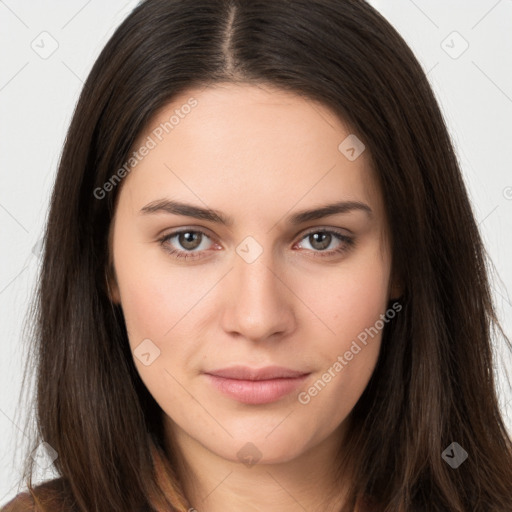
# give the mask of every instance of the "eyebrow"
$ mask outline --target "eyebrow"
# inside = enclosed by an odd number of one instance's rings
[[[217,210],[197,206],[173,200],[165,199],[160,199],[151,202],[142,208],[139,213],[144,214],[166,213],[171,214],[185,216],[220,224],[230,227],[234,224],[233,218],[228,216]],[[331,215],[348,213],[354,211],[363,211],[371,218],[373,213],[370,207],[365,203],[358,201],[340,201],[312,209],[303,210],[288,216],[285,220],[292,225],[298,225],[306,222],[320,219]]]

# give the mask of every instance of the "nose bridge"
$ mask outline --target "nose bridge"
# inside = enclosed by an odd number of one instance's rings
[[[290,301],[290,293],[284,282],[284,278],[279,275],[282,267],[276,261],[271,247],[264,247],[252,237],[247,237],[237,246],[233,270],[230,274],[230,300],[225,318],[227,323],[224,327],[231,332],[235,331],[250,339],[257,340],[262,339],[276,333],[282,333],[292,328],[293,316],[292,305]]]
[[[237,282],[237,287],[240,294],[239,299],[258,303],[263,301],[263,304],[269,304],[274,301],[281,302],[278,296],[282,294],[282,290],[278,290],[279,286],[284,286],[277,278],[276,265],[271,254],[268,250],[265,255],[261,255],[254,261],[249,263],[242,258],[237,258],[235,265],[235,271],[233,277]]]

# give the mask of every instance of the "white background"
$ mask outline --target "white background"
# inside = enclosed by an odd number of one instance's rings
[[[95,59],[115,29],[138,2],[89,0],[57,1],[0,0],[0,316],[1,347],[0,366],[0,505],[17,493],[21,452],[16,455],[15,442],[24,442],[25,436],[16,420],[22,371],[21,330],[24,314],[34,286],[39,259],[34,248],[42,234],[50,193],[66,131],[81,87]],[[392,23],[412,48],[428,75],[441,106],[458,154],[480,228],[498,276],[493,283],[496,302],[506,334],[511,335],[512,281],[512,170],[512,0],[372,0],[372,4]],[[499,358],[496,363],[500,379],[500,398],[507,422],[512,432],[512,397],[504,376],[504,369],[512,366],[510,360]],[[52,38],[59,44],[56,51],[44,60],[30,47],[39,43],[45,37],[45,49],[51,48]],[[467,43],[468,49],[454,59]],[[39,35],[46,30],[51,36]],[[52,477],[50,472],[40,478]]]

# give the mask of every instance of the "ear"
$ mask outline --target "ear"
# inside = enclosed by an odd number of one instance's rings
[[[107,291],[107,294],[111,302],[120,305],[121,302],[119,288],[117,283],[117,279],[115,275],[115,270],[111,264],[110,264],[105,272],[105,279]]]
[[[113,228],[114,219],[113,219],[110,226],[108,236],[108,241],[107,264],[105,270],[105,280],[106,292],[108,297],[110,301],[114,304],[120,305],[121,303],[119,288],[117,281],[117,278],[113,261],[113,231],[112,226]]]
[[[404,293],[405,288],[401,279],[397,276],[392,276],[390,280],[389,289],[388,294],[389,300],[396,300],[400,298]]]

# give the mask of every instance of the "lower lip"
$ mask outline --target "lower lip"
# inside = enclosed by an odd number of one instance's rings
[[[242,403],[249,404],[262,404],[274,402],[294,391],[303,384],[309,374],[294,378],[284,378],[254,381],[248,380],[240,380],[220,377],[209,374],[205,374],[214,387],[226,395]]]

